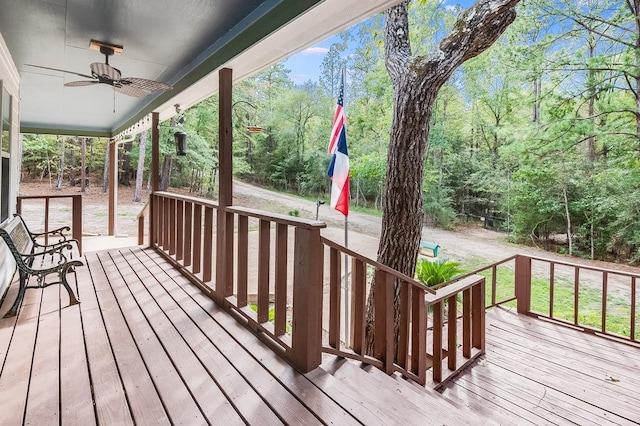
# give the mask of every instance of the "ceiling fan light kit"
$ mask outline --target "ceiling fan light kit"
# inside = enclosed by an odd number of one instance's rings
[[[65,83],[64,86],[69,87],[78,87],[89,86],[97,84],[106,84],[112,86],[116,92],[129,96],[141,98],[147,96],[155,91],[162,91],[171,90],[172,86],[166,84],[158,81],[136,77],[122,77],[121,71],[109,64],[109,57],[123,52],[123,46],[115,45],[94,40],[90,40],[90,49],[100,51],[105,57],[104,63],[100,62],[95,62],[90,64],[91,75],[84,74],[66,70],[36,65],[24,64],[29,66],[72,74],[89,79],[87,80],[74,81]]]

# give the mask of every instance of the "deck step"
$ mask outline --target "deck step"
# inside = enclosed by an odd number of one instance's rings
[[[440,394],[433,390],[425,388],[417,388],[403,379],[389,375],[371,366],[363,366],[358,362],[341,358],[334,358],[324,362],[318,370],[331,375],[340,385],[343,392],[356,396],[362,400],[361,404],[371,404],[370,410],[378,410],[388,417],[383,423],[390,423],[408,424],[417,419],[423,419],[424,424],[447,424],[451,425],[468,424],[488,424],[485,418],[460,411],[454,404],[442,398]],[[394,406],[389,406],[385,401],[395,401]]]

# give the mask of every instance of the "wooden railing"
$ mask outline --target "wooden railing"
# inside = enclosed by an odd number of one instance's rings
[[[197,198],[156,191],[152,198],[152,243],[189,278],[206,292],[220,305],[233,312],[291,362],[302,371],[309,371],[319,365],[321,360],[322,318],[322,254],[319,229],[326,227],[324,223],[237,207],[220,208],[216,203]]]
[[[149,214],[149,206],[150,202],[147,201],[137,216],[138,224],[138,245],[144,245],[145,223],[145,219]]]
[[[17,213],[22,215],[26,222],[32,232],[47,232],[53,229],[65,226],[71,226],[72,238],[78,240],[78,245],[80,253],[82,253],[82,197],[80,193],[76,195],[42,195],[18,196],[16,209]],[[70,199],[71,201],[71,218],[58,219],[58,223],[52,226],[50,222],[51,205],[52,199],[54,204],[59,201],[63,203]],[[42,208],[36,207],[37,215],[24,211],[23,200],[41,200],[45,203]],[[48,237],[45,236],[44,244],[48,244]]]
[[[322,241],[329,253],[329,268],[328,333],[328,337],[322,348],[325,352],[354,359],[376,366],[389,374],[397,372],[423,385],[427,383],[427,371],[431,368],[432,374],[430,382],[439,387],[484,352],[484,277],[470,276],[450,286],[437,290],[431,289],[411,278],[323,237]],[[367,321],[366,302],[372,280],[376,280],[373,305],[373,325],[370,329],[373,353],[367,353],[366,325]],[[342,258],[345,254],[348,258],[347,262],[351,264],[349,300],[345,300],[345,288],[342,284],[345,270]],[[350,308],[349,319],[344,316],[344,303],[348,303]],[[458,307],[458,297],[461,296],[461,316]],[[445,301],[447,306],[446,321],[443,316]],[[457,346],[461,339],[463,350],[458,350]],[[393,304],[397,298],[397,309]]]
[[[515,275],[516,285],[517,307],[519,313],[545,318],[591,333],[637,343],[638,318],[637,313],[637,284],[640,279],[640,274],[538,257],[518,255],[516,259]]]
[[[301,371],[310,371],[320,364],[323,351],[360,360],[390,373],[397,372],[422,384],[427,383],[427,370],[433,366],[432,382],[442,383],[458,372],[484,351],[484,277],[470,277],[444,289],[432,290],[412,279],[320,236],[324,223],[237,207],[222,208],[208,200],[156,191],[151,198],[151,243],[186,276],[213,299],[253,330]],[[375,298],[374,346],[372,355],[366,354],[365,329],[368,286],[373,275],[378,285]],[[345,302],[341,286],[343,274],[341,260],[346,254],[352,262],[351,297]],[[346,320],[340,312],[346,302],[352,307],[351,314]],[[340,330],[345,321],[352,332],[348,340]],[[329,287],[329,297],[323,300],[323,284]],[[399,298],[399,310],[394,307],[396,291]],[[447,318],[442,316],[447,303]],[[323,328],[329,332],[323,340]]]

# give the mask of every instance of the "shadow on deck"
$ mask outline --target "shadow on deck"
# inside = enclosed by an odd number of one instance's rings
[[[28,290],[18,317],[0,320],[0,400],[2,404],[0,424],[227,424],[485,424],[489,423],[516,424],[534,423],[629,424],[639,422],[640,350],[497,308],[487,314],[487,358],[446,386],[442,395],[376,369],[327,355],[321,367],[304,375],[296,371],[265,344],[212,301],[153,250],[136,248],[86,254],[87,266],[78,269],[75,277],[81,305],[67,307],[67,295],[56,286],[40,290]],[[0,310],[2,315],[17,291],[12,285]]]

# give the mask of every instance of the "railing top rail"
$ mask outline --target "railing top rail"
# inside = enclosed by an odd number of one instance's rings
[[[148,213],[150,201],[148,200],[143,207],[137,216],[138,220],[139,219],[143,217],[146,217]]]
[[[207,199],[185,195],[174,193],[162,191],[157,191],[152,194],[168,198],[172,198],[177,200],[181,200],[208,206],[214,208],[219,208],[217,203]]]
[[[16,198],[19,199],[23,200],[28,199],[43,199],[47,198],[51,199],[58,198],[69,198],[82,197],[82,195],[80,194],[62,194],[50,195],[46,195],[42,194],[44,195],[21,195]]]
[[[225,208],[225,211],[241,215],[277,222],[279,223],[306,229],[317,229],[326,228],[327,225],[323,222],[301,218],[297,218],[290,216],[279,214],[253,209],[236,206],[230,206]]]
[[[335,242],[324,237],[321,237],[321,241],[328,246],[337,249],[350,256],[358,259],[378,269],[385,271],[393,276],[406,282],[413,286],[421,289],[427,293],[436,294],[436,291],[431,288],[424,285],[418,281],[396,270],[351,250],[338,243]]]
[[[599,272],[607,272],[608,274],[612,274],[630,277],[640,278],[640,273],[636,273],[623,271],[615,269],[605,268],[594,266],[587,265],[578,263],[551,259],[542,257],[526,255],[519,255],[534,260],[566,266]]]
[[[510,261],[514,260],[518,255],[514,255],[499,261],[483,267],[476,269],[475,270],[456,277],[449,281],[431,287],[437,290],[448,286],[454,283],[473,275],[477,275],[480,272],[491,269],[491,268],[499,266]]]
[[[436,291],[436,294],[429,294],[425,296],[425,301],[429,304],[433,304],[441,301],[457,294],[472,287],[486,278],[478,275],[470,275]]]
[[[229,206],[223,208],[213,201],[201,198],[161,191],[158,191],[153,193],[162,197],[185,201],[210,207],[228,212],[270,221],[306,229],[319,229],[327,227],[324,222],[301,218],[297,218],[290,216],[237,206]]]

